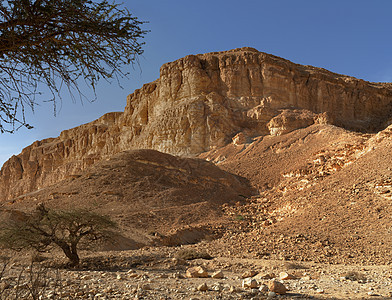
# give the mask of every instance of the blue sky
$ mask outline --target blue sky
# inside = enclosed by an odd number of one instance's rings
[[[0,165],[12,155],[20,153],[22,149],[36,140],[58,136],[62,130],[68,129],[93,120],[110,111],[122,111],[126,103],[126,96],[145,83],[150,82],[159,77],[159,69],[162,64],[192,54],[220,51],[247,46],[288,59],[296,63],[311,65],[370,81],[392,81],[392,0],[331,0],[327,1],[307,0],[244,0],[240,1],[228,0],[201,0],[195,1],[173,0],[140,0],[130,1],[124,0],[124,5],[140,19],[150,22],[143,27],[151,31],[145,38],[145,53],[140,59],[140,67],[128,68],[132,76],[121,81],[122,89],[115,83],[111,85],[104,82],[99,83],[97,90],[98,98],[95,102],[73,103],[66,95],[60,104],[57,116],[53,117],[53,107],[48,103],[42,103],[36,107],[34,114],[29,113],[29,121],[35,128],[31,130],[20,130],[14,134],[0,134]]]

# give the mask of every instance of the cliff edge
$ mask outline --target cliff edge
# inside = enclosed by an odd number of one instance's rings
[[[336,74],[320,68],[299,65],[284,59],[249,48],[242,48],[228,51],[188,56],[161,66],[159,79],[147,84],[127,97],[127,104],[124,112],[108,113],[97,120],[63,132],[59,137],[38,141],[24,149],[19,155],[11,157],[3,166],[0,172],[0,202],[46,187],[70,176],[78,175],[88,166],[124,150],[137,149],[152,149],[176,155],[191,156],[224,146],[236,139],[251,140],[256,136],[285,134],[293,130],[317,123],[329,123],[354,131],[375,132],[389,126],[392,115],[392,83],[373,83],[347,76]]]

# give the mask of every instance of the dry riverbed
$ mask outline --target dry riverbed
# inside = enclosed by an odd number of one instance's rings
[[[251,259],[231,257],[209,257],[202,251],[198,252],[195,246],[147,248],[132,251],[83,253],[82,265],[76,269],[65,268],[60,257],[50,257],[32,267],[28,265],[28,256],[20,256],[9,263],[3,275],[0,288],[3,292],[3,299],[14,299],[15,293],[19,293],[18,299],[22,299],[33,287],[34,278],[42,281],[36,289],[42,299],[245,299],[286,299],[392,299],[392,272],[390,266],[334,265],[309,262],[301,262],[277,260]],[[193,267],[201,267],[205,273],[198,278],[190,277],[188,270]],[[271,281],[284,284],[286,292],[271,289]],[[188,259],[199,256],[204,258]],[[252,284],[253,288],[245,286]]]

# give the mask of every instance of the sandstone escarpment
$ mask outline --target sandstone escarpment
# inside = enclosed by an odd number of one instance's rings
[[[123,150],[147,148],[178,155],[194,155],[228,144],[236,134],[241,132],[246,139],[262,135],[281,134],[316,123],[330,123],[354,130],[375,131],[386,125],[391,117],[392,84],[371,83],[318,68],[298,65],[278,57],[260,52],[250,47],[230,51],[188,56],[162,66],[159,79],[142,87],[129,96],[124,113],[110,113],[93,122],[62,132],[59,137],[36,142],[6,162],[0,172],[0,198],[4,200],[45,187],[69,176],[76,175],[88,166]]]

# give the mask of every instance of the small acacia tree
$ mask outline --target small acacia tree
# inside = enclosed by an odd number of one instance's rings
[[[22,126],[30,128],[25,119],[25,106],[33,109],[36,104],[36,96],[46,88],[51,92],[49,98],[44,100],[56,103],[56,99],[61,98],[61,93],[64,88],[70,92],[71,96],[75,95],[83,96],[79,87],[80,79],[94,89],[96,82],[101,78],[105,79],[116,78],[126,75],[122,70],[123,66],[134,62],[139,55],[143,53],[141,40],[148,31],[140,29],[143,23],[135,17],[125,8],[118,4],[106,1],[76,0],[7,0],[0,2],[0,132],[12,132]]]
[[[54,210],[48,210],[42,205],[37,207],[35,212],[25,216],[25,218],[16,220],[10,220],[4,223],[0,231],[0,246],[19,251],[25,249],[32,249],[41,252],[50,250],[54,246],[60,247],[69,260],[72,266],[78,265],[80,261],[78,250],[80,246],[91,246],[93,242],[101,240],[109,240],[114,234],[113,230],[118,226],[107,216],[100,215],[86,210],[70,210],[66,211]]]

